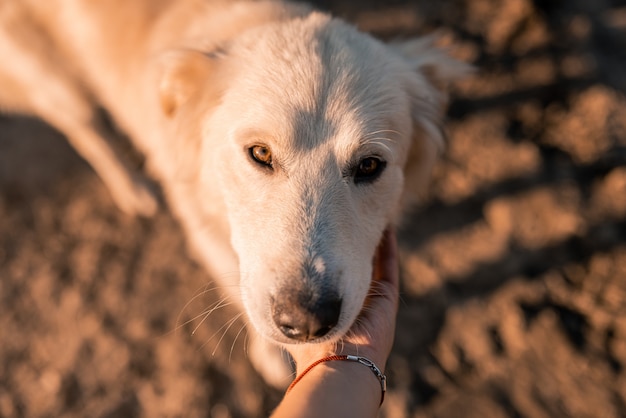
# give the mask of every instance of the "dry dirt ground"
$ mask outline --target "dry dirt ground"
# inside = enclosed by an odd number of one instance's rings
[[[395,348],[388,363],[390,390],[381,417],[626,417],[626,99],[626,0],[560,0],[328,1],[316,2],[383,39],[418,35],[439,29],[456,54],[479,68],[476,76],[456,86],[449,113],[449,146],[435,173],[431,198],[410,214],[401,232],[403,284]],[[152,219],[134,219],[119,213],[96,175],[56,133],[33,119],[0,117],[0,417],[266,417],[281,395],[265,386],[246,361],[246,333],[226,307],[202,324],[197,316],[219,299],[208,276],[189,258],[180,229],[165,208]]]

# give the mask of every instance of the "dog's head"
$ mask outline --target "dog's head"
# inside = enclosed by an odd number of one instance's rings
[[[357,317],[370,288],[373,255],[386,225],[395,222],[407,192],[422,189],[442,142],[439,126],[445,99],[440,83],[460,73],[462,66],[421,42],[391,48],[342,22],[314,12],[307,16],[250,29],[224,48],[209,54],[187,51],[179,52],[163,79],[161,97],[165,112],[186,122],[185,113],[201,112],[201,125],[194,129],[201,138],[199,155],[206,187],[221,189],[229,220],[232,245],[239,258],[241,295],[252,324],[262,335],[281,343],[314,342],[342,337]]]

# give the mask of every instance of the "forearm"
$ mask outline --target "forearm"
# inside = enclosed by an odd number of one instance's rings
[[[381,386],[375,375],[366,367],[359,363],[346,361],[330,361],[318,365],[309,371],[293,388],[285,397],[273,414],[271,418],[316,417],[323,417],[327,418],[352,416],[357,417],[376,417],[381,399]]]

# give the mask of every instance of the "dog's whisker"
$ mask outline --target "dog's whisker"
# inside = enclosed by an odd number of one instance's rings
[[[246,357],[248,357],[249,352],[248,347],[249,347],[248,340],[249,333],[247,327],[245,329],[246,331],[244,339],[244,352]]]
[[[191,335],[195,335],[196,332],[199,328],[210,315],[218,309],[228,306],[232,304],[232,302],[228,302],[226,298],[221,300],[217,302],[219,303],[214,304],[214,307],[208,310],[204,315],[202,319],[193,330],[191,334]]]
[[[226,333],[230,327],[236,320],[240,318],[243,313],[239,313],[229,320],[227,321],[207,339],[198,349],[200,350],[202,349],[208,344],[221,332],[226,328]],[[213,356],[217,348],[217,345],[212,353]],[[222,339],[224,337],[222,336],[219,341],[218,346]]]
[[[242,332],[243,332],[247,325],[245,321],[244,321],[240,329],[237,333],[231,345],[231,348],[230,348],[228,360],[229,364],[231,363],[232,354],[236,343],[238,338]]]
[[[208,318],[213,311],[211,310],[209,310],[202,314],[203,318],[202,319],[192,331],[191,333],[192,337],[196,332],[204,321]]]
[[[229,284],[219,285],[215,284],[215,282],[211,280],[197,289],[192,297],[185,305],[181,310],[184,310],[191,303],[196,299],[211,292],[220,291],[221,289],[233,287],[241,287],[241,285],[237,283],[238,284],[233,284],[227,285]],[[238,273],[233,273],[234,278]]]
[[[295,363],[293,359],[289,353],[285,348],[281,346],[280,349],[281,359],[283,360],[284,364],[291,365],[293,366]],[[295,367],[293,367],[294,371],[289,375],[293,375],[295,372]]]
[[[211,307],[205,309],[199,314],[191,318],[184,321],[183,322],[181,318],[184,312],[181,311],[176,320],[174,328],[164,334],[168,335],[172,333],[177,333],[180,329],[194,321],[200,317],[204,316],[215,305],[220,303],[220,301],[214,303]]]
[[[209,315],[215,310],[231,304],[229,301],[227,304],[227,299],[223,298],[215,302],[211,305],[203,310],[202,312],[195,316],[182,323],[179,328],[192,322],[208,314]]]
[[[240,288],[241,286],[237,284],[219,286],[213,285],[213,282],[209,282],[196,291],[196,293],[181,309],[176,320],[176,325],[173,331],[174,332],[178,331],[179,329],[203,316],[203,318],[197,326],[192,331],[191,335],[194,335],[201,325],[215,310],[220,309],[233,304],[233,302],[229,302],[227,296],[223,296],[218,300],[205,309],[199,314],[194,316],[186,321],[182,322],[182,316],[192,303],[201,297],[213,292],[217,291],[221,292],[224,288]],[[233,273],[234,276],[239,273]]]
[[[208,287],[210,286],[212,282],[207,282],[207,283],[203,285],[194,292],[194,294],[186,304],[181,308],[181,312],[179,314],[179,318],[182,313],[194,300],[203,295],[211,291],[211,290],[212,289]],[[217,289],[216,285],[215,287],[211,288],[213,289]]]
[[[281,351],[285,353],[286,363],[292,366],[295,374],[296,369],[295,364],[296,364],[295,361],[290,354],[285,348],[281,347]]]
[[[243,314],[243,312],[242,312],[238,314],[233,318],[227,322],[228,326],[223,330],[222,334],[215,347],[210,356],[214,356],[220,344],[228,332],[229,330],[236,321],[240,319]]]
[[[194,296],[181,308],[175,323],[178,324],[181,320],[181,318],[187,308],[196,300],[201,297],[211,292],[219,290],[219,287],[215,286],[209,288],[207,287],[212,283],[208,283],[202,287],[205,289],[201,290],[198,290]],[[177,325],[175,328],[176,330],[181,327]],[[185,325],[187,323],[181,325]]]

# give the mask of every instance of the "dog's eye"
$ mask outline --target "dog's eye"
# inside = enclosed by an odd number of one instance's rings
[[[364,183],[370,183],[377,179],[380,175],[386,166],[386,162],[376,157],[368,157],[359,161],[358,165],[355,170],[354,175],[354,180],[355,184]]]
[[[248,149],[250,157],[257,163],[268,168],[272,168],[272,155],[270,150],[268,147],[261,145],[254,145]]]

